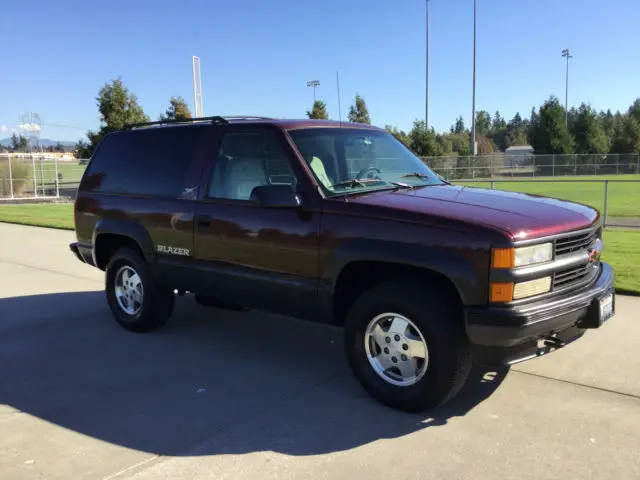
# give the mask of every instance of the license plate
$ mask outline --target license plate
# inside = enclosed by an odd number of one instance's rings
[[[609,294],[599,300],[600,319],[600,323],[603,323],[613,316],[613,294]]]

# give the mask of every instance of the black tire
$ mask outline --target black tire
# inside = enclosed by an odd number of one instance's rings
[[[134,332],[147,332],[164,326],[172,314],[174,306],[174,291],[160,288],[153,280],[150,274],[148,266],[141,256],[135,251],[129,248],[121,248],[110,259],[106,268],[105,287],[108,304],[117,322],[125,329]],[[120,305],[116,296],[115,289],[116,275],[126,265],[135,271],[140,278],[143,288],[143,299],[141,309],[134,314],[127,313]]]
[[[428,284],[391,280],[377,285],[365,292],[357,299],[347,315],[344,333],[346,354],[353,373],[369,395],[387,406],[407,412],[422,412],[443,404],[455,396],[465,384],[472,366],[472,357],[469,343],[463,328],[462,314],[454,299],[448,299]],[[368,325],[376,316],[388,312],[403,315],[416,325],[427,343],[428,359],[426,371],[421,379],[409,386],[398,386],[387,382],[375,371],[368,360],[365,345],[365,334]]]

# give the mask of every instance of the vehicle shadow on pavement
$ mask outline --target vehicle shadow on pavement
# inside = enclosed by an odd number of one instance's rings
[[[506,377],[507,370],[492,373],[476,368],[463,392],[447,405],[423,415],[412,415],[394,411],[370,399],[352,376],[342,350],[341,330],[280,317],[253,313],[235,313],[200,307],[190,298],[179,299],[172,321],[163,329],[146,335],[126,332],[116,324],[106,306],[103,292],[89,291],[0,299],[0,403],[87,436],[140,451],[173,456],[190,455],[239,454],[260,451],[274,451],[290,455],[314,455],[348,450],[381,439],[398,438],[429,427],[446,424],[452,417],[461,417],[490,396]]]

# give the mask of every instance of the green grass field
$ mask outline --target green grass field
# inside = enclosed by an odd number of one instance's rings
[[[76,162],[59,162],[57,166],[57,170],[59,174],[62,174],[61,183],[72,182],[79,182],[86,167],[85,165],[80,165]],[[56,170],[55,165],[49,163],[43,164],[42,169],[36,163],[36,177],[39,184],[43,178],[45,183],[55,183]]]
[[[79,181],[83,175],[86,165],[80,165],[76,162],[71,163],[58,163],[58,171],[63,174],[63,181]]]
[[[73,208],[73,204],[67,203],[65,204],[50,204],[6,205],[0,205],[0,222],[4,222],[55,228],[74,230]]]
[[[612,175],[610,176],[556,177],[546,177],[524,181],[520,180],[508,181],[494,181],[494,188],[503,190],[514,191],[557,198],[576,202],[592,206],[602,213],[604,212],[604,198],[605,194],[603,182],[585,182],[585,180],[611,180],[608,187],[608,196],[607,215],[614,217],[640,217],[640,175]],[[490,181],[474,182],[459,181],[454,183],[471,187],[490,188]],[[638,183],[615,182],[615,180],[637,180]]]
[[[613,266],[616,277],[615,287],[619,292],[640,295],[640,230],[608,229],[604,231],[603,237],[604,243],[603,260],[609,263]]]
[[[603,256],[604,260],[612,264],[616,274],[616,288],[621,292],[640,295],[640,230],[607,229],[604,233],[605,248]],[[36,205],[0,205],[0,221],[23,224],[73,230],[73,204],[38,204]]]

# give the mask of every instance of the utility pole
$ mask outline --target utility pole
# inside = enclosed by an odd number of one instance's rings
[[[425,116],[425,124],[427,131],[429,128],[429,0],[426,0],[426,79],[425,83],[426,85]]]
[[[476,154],[476,44],[477,6],[477,0],[474,0],[473,17],[474,21],[473,30],[473,85],[472,108],[472,131],[471,152],[474,157]]]
[[[562,51],[562,57],[566,57],[566,75],[565,98],[565,122],[568,127],[568,95],[569,73],[569,59],[574,57],[570,52],[571,51],[567,48]]]
[[[307,82],[307,87],[312,87],[313,89],[314,104],[315,104],[316,98],[316,88],[320,86],[320,82],[317,80],[312,80]]]

